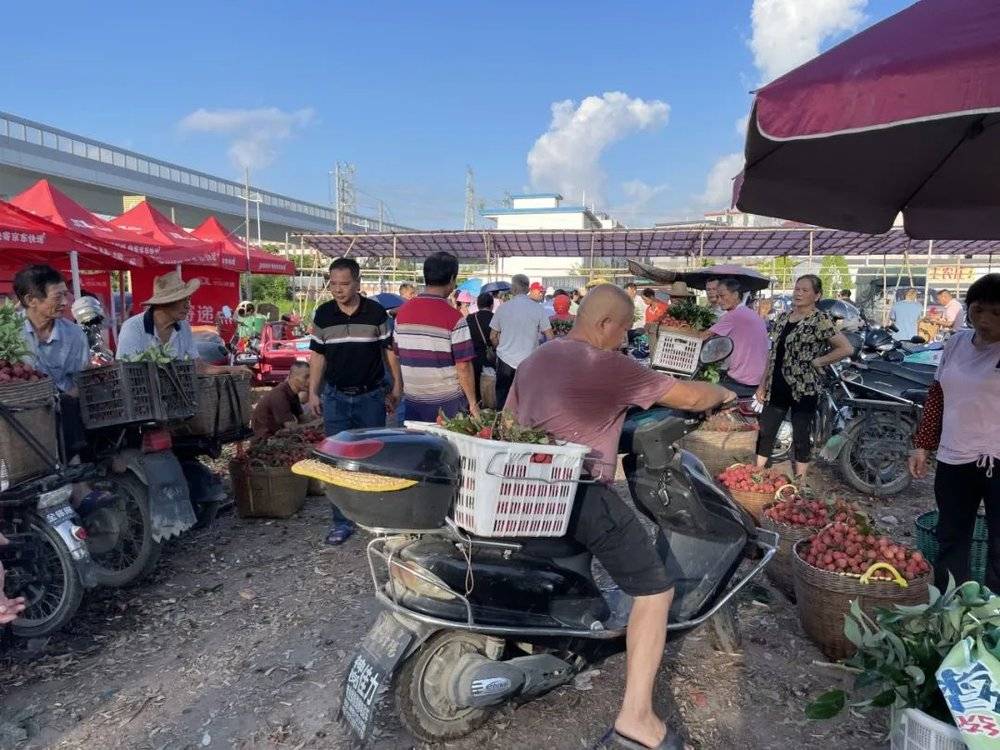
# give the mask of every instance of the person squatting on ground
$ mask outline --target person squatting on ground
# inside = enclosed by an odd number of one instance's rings
[[[634,305],[625,291],[611,284],[601,284],[590,291],[581,304],[574,327],[566,337],[547,343],[521,361],[506,405],[520,423],[545,430],[557,438],[585,444],[592,448],[583,470],[599,482],[581,485],[567,533],[594,553],[621,589],[635,598],[627,629],[626,687],[622,705],[614,724],[613,740],[618,747],[682,748],[679,736],[669,732],[652,707],[652,692],[665,645],[667,621],[674,585],[650,538],[635,513],[611,488],[617,460],[617,448],[628,407],[649,408],[655,404],[691,411],[704,411],[735,398],[729,390],[708,383],[679,381],[644,366],[617,351],[634,321]]]
[[[291,427],[300,423],[305,417],[301,396],[305,395],[308,399],[310,375],[310,366],[308,362],[297,361],[291,364],[288,376],[285,381],[269,390],[266,394],[262,396],[254,408],[252,416],[253,435],[257,438],[269,437],[286,427]]]
[[[794,474],[798,480],[805,480],[811,456],[811,432],[818,405],[818,397],[823,385],[821,373],[824,367],[851,355],[853,348],[844,334],[839,333],[831,317],[815,306],[822,296],[822,283],[818,276],[810,274],[799,278],[794,286],[792,310],[778,316],[771,334],[771,348],[767,368],[755,397],[765,405],[759,419],[760,427],[756,448],[756,462],[759,467],[766,465],[773,451],[775,440],[786,413],[790,410],[793,433]]]
[[[938,515],[936,534],[939,552],[935,568],[935,584],[943,590],[951,573],[959,584],[970,579],[970,552],[979,506],[984,504],[988,534],[987,562],[984,584],[994,591],[1000,591],[1000,421],[1000,274],[992,273],[980,278],[969,287],[966,298],[971,329],[958,330],[946,342],[913,442],[909,463],[910,472],[918,479],[926,475],[929,452],[937,450],[934,486]]]
[[[309,390],[309,406],[312,412],[323,417],[325,434],[330,437],[344,430],[385,426],[386,414],[394,411],[400,399],[402,382],[399,361],[393,349],[387,313],[376,301],[360,295],[360,266],[353,259],[339,258],[330,265],[329,286],[333,299],[316,308],[310,345],[311,352]],[[342,544],[353,534],[354,524],[344,516],[336,505],[332,504],[332,523],[325,542],[331,546]],[[392,372],[393,388],[387,393],[383,384],[386,367]]]

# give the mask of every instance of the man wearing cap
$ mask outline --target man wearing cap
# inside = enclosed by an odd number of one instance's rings
[[[220,374],[230,372],[245,372],[247,368],[211,365],[200,359],[189,320],[191,308],[191,298],[200,286],[200,279],[194,279],[184,282],[175,270],[154,279],[154,295],[144,302],[145,312],[133,316],[125,321],[120,332],[116,355],[118,359],[134,356],[154,347],[162,346],[177,359],[189,359],[195,362],[198,373],[205,374]]]
[[[539,303],[544,295],[544,288],[540,283],[531,284],[526,276],[518,274],[511,278],[511,291],[513,298],[496,311],[490,323],[491,339],[497,351],[496,380],[496,401],[498,410],[502,408],[514,379],[518,365],[537,348],[541,337],[549,340],[553,338],[551,324],[543,306]]]

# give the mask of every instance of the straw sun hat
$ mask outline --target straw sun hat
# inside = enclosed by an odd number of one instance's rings
[[[145,306],[170,304],[190,297],[199,289],[201,281],[197,278],[184,282],[175,270],[155,278],[152,297],[143,302]]]

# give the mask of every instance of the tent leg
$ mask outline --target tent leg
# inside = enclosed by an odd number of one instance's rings
[[[70,250],[70,260],[72,291],[75,299],[79,299],[81,295],[80,273],[78,252],[75,250]]]
[[[923,315],[926,317],[929,303],[930,275],[930,271],[932,263],[933,240],[928,240],[928,244],[927,259],[925,271],[925,287],[923,305]]]

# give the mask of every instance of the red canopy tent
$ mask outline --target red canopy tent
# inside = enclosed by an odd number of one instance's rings
[[[203,240],[193,236],[154,208],[146,200],[110,222],[115,228],[161,244],[165,247],[157,256],[156,261],[161,264],[177,264],[183,268],[185,279],[198,278],[202,284],[192,299],[191,324],[196,325],[213,325],[223,306],[236,307],[240,299],[239,271],[222,267],[220,257],[223,251],[221,242]],[[155,277],[163,273],[164,269],[148,268],[132,272],[132,312],[141,312],[143,301],[151,297]]]
[[[72,260],[74,253],[78,261],[76,270],[80,288],[99,296],[107,309],[112,309],[110,271],[141,267],[144,263],[143,258],[115,245],[108,245],[100,241],[86,237],[7,203],[0,202],[0,249],[2,256],[0,263],[0,294],[8,295],[12,293],[11,285],[14,275],[25,265],[42,262],[47,263],[64,273],[73,273]]]
[[[144,256],[155,256],[163,249],[164,245],[156,241],[139,237],[132,233],[124,232],[91,212],[73,200],[43,179],[13,198],[11,204],[57,225],[69,229],[78,234],[106,244],[113,244]]]
[[[220,255],[220,263],[222,267],[256,274],[294,275],[296,270],[293,262],[251,246],[248,251],[246,243],[228,231],[214,216],[210,216],[191,232],[192,235],[206,241],[213,241],[222,243],[222,251]]]

